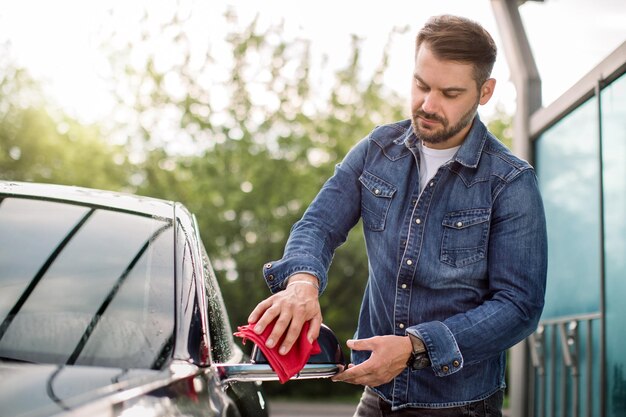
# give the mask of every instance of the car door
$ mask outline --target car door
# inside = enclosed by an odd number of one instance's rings
[[[212,363],[243,363],[247,359],[239,347],[234,343],[232,330],[230,326],[226,309],[212,265],[204,247],[202,247],[203,266],[207,305],[207,315],[209,328],[210,354]],[[238,383],[226,385],[226,394],[234,401],[242,416],[257,416],[261,417],[268,416],[267,405],[261,384],[253,382]]]

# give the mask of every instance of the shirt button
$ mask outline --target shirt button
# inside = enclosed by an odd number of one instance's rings
[[[407,285],[406,284],[402,284],[401,287],[402,289],[406,289],[407,287]]]
[[[463,223],[461,222],[457,222],[456,225],[458,227],[462,227],[463,225]]]
[[[442,367],[442,371],[445,373],[447,373],[449,371],[449,367],[447,365],[443,365]]]
[[[459,367],[460,366],[460,362],[458,360],[454,360],[453,362],[453,366],[455,367]]]
[[[412,200],[412,203],[411,203],[413,206],[416,205],[417,200],[413,199],[415,200]]]
[[[434,182],[430,182],[429,186],[431,187],[434,186]]]
[[[421,225],[421,218],[420,220],[419,218],[415,220],[415,223],[419,225],[420,223]]]
[[[404,329],[405,325],[402,323],[401,323],[397,326],[401,329]]]
[[[406,264],[410,266],[411,265],[413,264],[413,261],[409,259],[409,260],[406,261]]]
[[[274,279],[274,275],[269,275],[268,278],[269,281],[273,281]]]
[[[266,269],[268,269],[272,267],[272,264],[270,263],[268,263],[264,265]]]
[[[378,195],[382,192],[378,189],[375,189],[374,192],[377,196]]]

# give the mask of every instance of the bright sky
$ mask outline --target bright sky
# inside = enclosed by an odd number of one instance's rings
[[[408,98],[412,64],[414,35],[430,15],[445,13],[460,14],[478,21],[490,31],[501,49],[493,75],[499,81],[491,105],[501,102],[509,112],[515,111],[515,91],[509,80],[509,71],[489,0],[389,0],[385,2],[372,2],[376,7],[364,6],[365,2],[352,0],[318,0],[312,3],[289,0],[214,0],[178,1],[191,9],[193,15],[191,31],[204,43],[208,40],[213,50],[219,52],[226,29],[223,14],[227,7],[234,7],[243,26],[258,14],[262,25],[275,24],[285,20],[285,35],[312,39],[313,61],[321,66],[325,54],[330,67],[339,68],[347,63],[351,33],[363,38],[364,72],[371,71],[377,65],[391,28],[409,26],[406,34],[397,36],[391,48],[391,66],[384,83]],[[0,0],[0,42],[10,40],[13,57],[37,78],[45,82],[47,92],[71,114],[85,121],[92,121],[105,116],[113,104],[100,77],[105,60],[98,48],[103,21],[118,25],[117,30],[131,30],[136,26],[144,7],[152,12],[171,8],[176,2],[161,0],[107,0],[95,1],[73,0]],[[547,0],[543,2],[526,2],[520,9],[542,79],[544,105],[552,102],[626,39],[626,0]],[[110,9],[115,9],[118,18],[113,21],[104,18]]]

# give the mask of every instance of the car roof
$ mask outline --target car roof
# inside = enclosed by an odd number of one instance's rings
[[[126,193],[109,191],[73,186],[50,184],[7,181],[0,180],[0,195],[61,201],[121,210],[169,219],[173,219],[175,202]]]

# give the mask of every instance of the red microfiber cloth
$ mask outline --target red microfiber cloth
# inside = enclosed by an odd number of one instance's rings
[[[259,335],[253,331],[255,323],[250,324],[238,327],[238,332],[234,333],[235,336],[243,338],[243,344],[248,339],[252,340],[263,353],[267,359],[271,367],[277,374],[280,382],[284,384],[293,376],[300,372],[310,357],[321,352],[320,347],[316,339],[313,343],[309,343],[307,336],[309,328],[309,322],[305,323],[302,329],[299,337],[290,350],[286,355],[280,355],[278,351],[284,339],[285,333],[273,348],[268,348],[265,344],[271,333],[275,324],[275,320]]]

